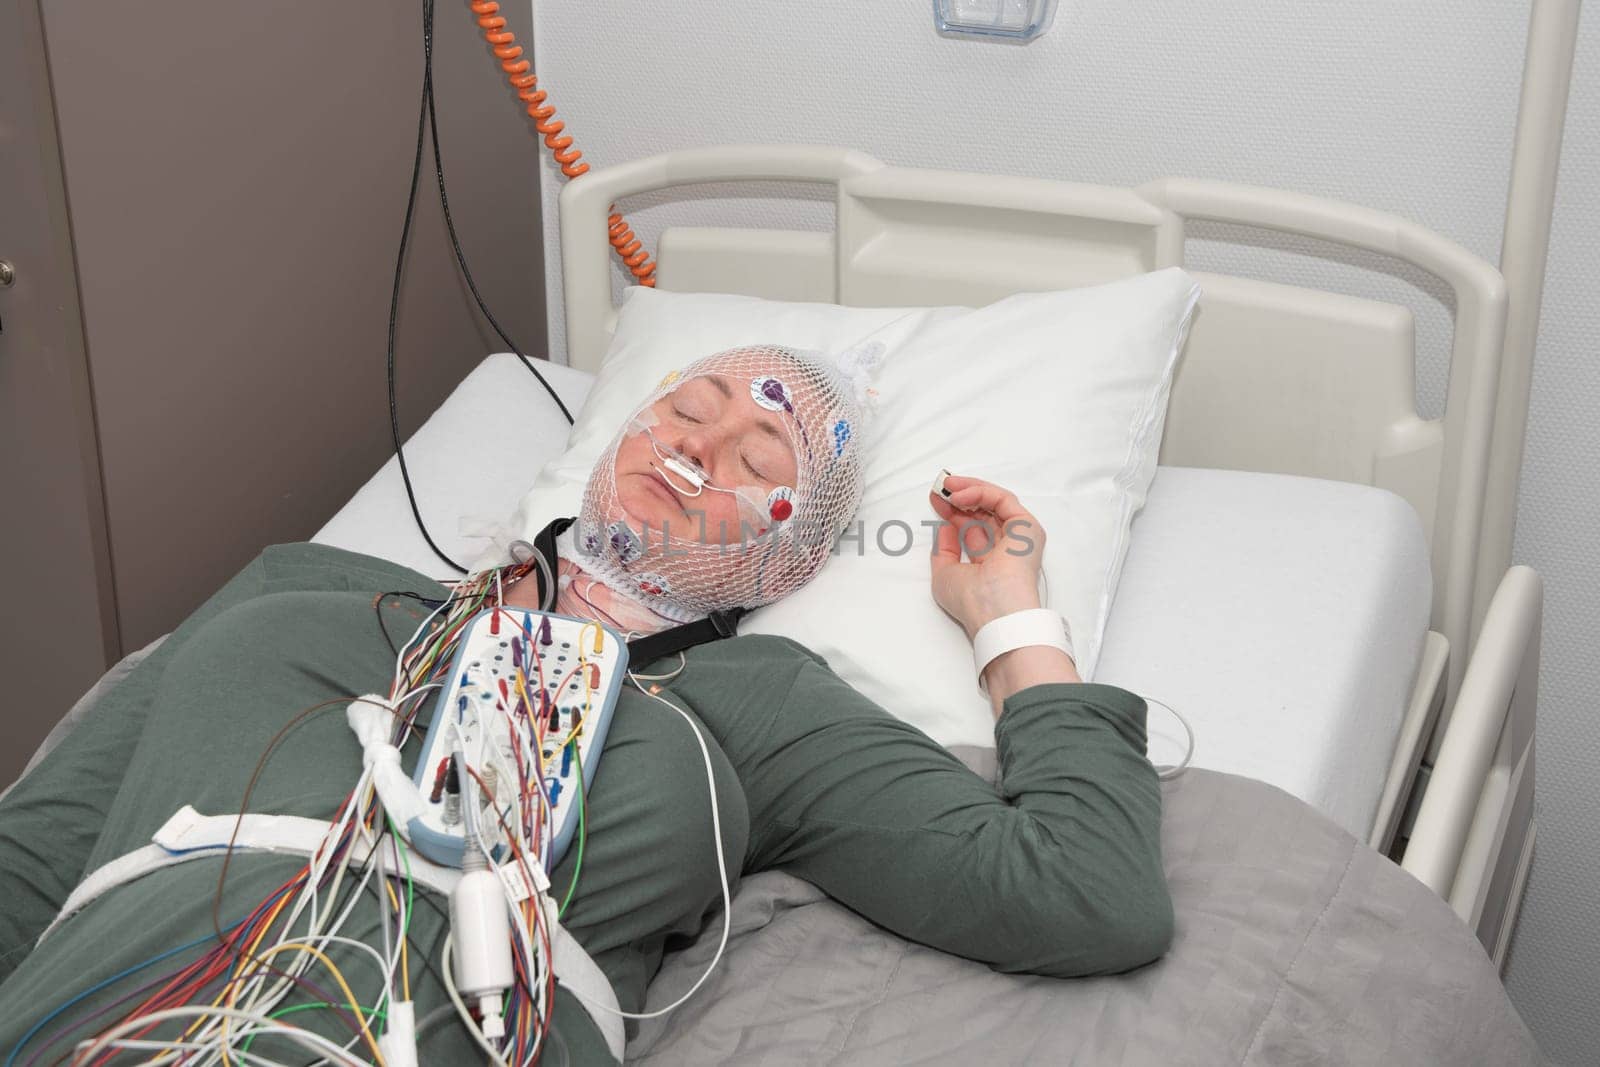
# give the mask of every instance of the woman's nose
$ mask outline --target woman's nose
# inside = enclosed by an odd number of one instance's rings
[[[676,445],[678,452],[694,463],[703,471],[709,474],[714,445],[711,434],[703,427],[691,427],[683,433]]]

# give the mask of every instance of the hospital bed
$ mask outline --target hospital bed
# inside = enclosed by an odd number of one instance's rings
[[[1537,573],[1509,561],[1533,352],[1578,6],[1576,0],[1534,3],[1500,268],[1404,218],[1303,194],[1178,177],[1127,188],[894,167],[847,149],[802,146],[734,146],[680,151],[594,171],[563,189],[560,214],[568,365],[541,368],[571,408],[581,403],[603,358],[617,309],[605,227],[611,204],[711,183],[810,182],[831,188],[837,211],[832,232],[681,227],[658,238],[658,287],[865,306],[982,305],[1018,291],[1075,288],[1183,263],[1187,222],[1258,228],[1356,250],[1434,275],[1451,291],[1454,326],[1448,394],[1440,418],[1419,417],[1414,396],[1416,350],[1411,310],[1396,305],[1264,280],[1193,271],[1205,294],[1175,378],[1157,476],[1133,532],[1096,679],[1157,696],[1188,714],[1198,735],[1194,766],[1255,778],[1286,790],[1403,865],[1472,928],[1497,965],[1503,963],[1533,849],[1534,734],[1542,588]],[[503,520],[542,459],[561,451],[567,427],[512,355],[487,358],[409,442],[407,455],[431,529],[448,554],[471,557],[475,545],[458,519]],[[435,572],[439,566],[417,532],[392,460],[314,538]],[[518,423],[499,447],[482,448],[480,412],[551,411]],[[1153,719],[1152,757],[1174,742]]]
[[[1429,569],[1420,522],[1400,497],[1372,488],[1298,476],[1162,466],[1135,525],[1096,678],[1165,700],[1181,710],[1199,732],[1195,765],[1259,778],[1300,797],[1360,838],[1380,842],[1393,820],[1381,799],[1428,632]],[[540,387],[512,354],[498,354],[476,368],[410,441],[405,452],[431,532],[447,554],[472,559],[484,543],[455,529],[458,515],[471,530],[513,513],[527,469],[560,451],[566,428]],[[397,463],[392,462],[314,537],[316,541],[391,559],[429,574],[441,567],[412,521]],[[499,404],[527,415],[496,433],[503,446],[485,455],[477,431],[484,408]],[[1182,756],[1182,729],[1154,711],[1151,758],[1173,764]],[[593,377],[571,368],[551,365],[543,372],[571,409],[581,404]]]
[[[1193,271],[1205,293],[1174,382],[1157,477],[1135,527],[1097,678],[1180,705],[1199,731],[1194,763],[1280,785],[1395,859],[1445,899],[1502,963],[1534,846],[1532,794],[1541,583],[1530,568],[1508,566],[1531,365],[1577,4],[1546,0],[1534,5],[1500,269],[1411,221],[1357,206],[1284,191],[1173,177],[1132,189],[893,167],[850,150],[803,146],[735,146],[679,151],[592,172],[563,190],[560,216],[568,364],[546,370],[570,406],[580,402],[604,356],[617,309],[605,227],[612,205],[713,183],[810,182],[831,188],[837,212],[833,232],[676,226],[659,235],[658,287],[862,306],[982,305],[1019,291],[1077,287],[1184,263],[1185,223],[1199,221],[1262,229],[1356,250],[1436,276],[1452,293],[1454,328],[1448,393],[1442,417],[1419,417],[1414,398],[1416,346],[1409,308],[1276,282]],[[528,470],[561,449],[566,425],[556,416],[517,427],[507,449],[485,452],[474,443],[475,412],[516,399],[520,411],[548,410],[532,378],[508,354],[487,359],[412,440],[409,458],[437,533],[465,515],[494,519],[510,514]],[[317,535],[318,540],[434,570],[391,464]],[[470,556],[472,542],[454,537],[445,547]]]

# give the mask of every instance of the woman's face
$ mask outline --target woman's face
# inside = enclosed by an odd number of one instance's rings
[[[733,543],[740,538],[741,513],[737,496],[708,487],[695,496],[692,483],[668,469],[651,442],[651,433],[664,449],[680,453],[707,474],[710,485],[728,490],[754,486],[761,501],[776,487],[796,485],[797,461],[791,444],[786,412],[766,410],[751,397],[749,383],[721,375],[706,375],[686,379],[650,407],[656,421],[648,433],[638,430],[623,437],[615,456],[615,491],[619,503],[635,525],[647,527],[652,535],[710,544]],[[754,531],[762,533],[768,523],[763,522]]]

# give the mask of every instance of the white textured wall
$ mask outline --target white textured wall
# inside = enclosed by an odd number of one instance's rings
[[[540,78],[592,164],[601,165],[678,147],[733,142],[803,142],[854,147],[891,163],[1125,184],[1176,174],[1268,184],[1337,197],[1409,216],[1497,262],[1527,8],[1504,0],[1180,0],[1064,0],[1050,35],[1025,47],[941,39],[933,33],[928,0],[766,2],[535,0]],[[1587,551],[1600,516],[1600,424],[1590,417],[1600,396],[1594,283],[1600,276],[1600,153],[1591,135],[1600,120],[1600,29],[1591,18],[1583,27],[1541,338],[1515,557],[1540,569],[1547,582],[1539,755],[1539,850],[1508,980],[1514,999],[1552,1058],[1587,1063],[1599,1045],[1600,885],[1593,828],[1600,825],[1600,791],[1590,788],[1591,771],[1600,770],[1600,726],[1590,695],[1600,691],[1600,564]],[[1213,229],[1190,249],[1196,266],[1289,278],[1414,305],[1424,350],[1418,376],[1419,410],[1438,414],[1447,378],[1448,315],[1436,282],[1365,261],[1330,263],[1293,246],[1237,245]],[[824,227],[831,208],[801,188],[728,199],[709,195],[628,205],[630,217],[648,240],[664,225],[694,222]],[[545,187],[552,352],[561,359],[563,334],[553,179]]]

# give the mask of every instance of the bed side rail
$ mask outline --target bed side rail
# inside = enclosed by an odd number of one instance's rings
[[[1421,485],[1405,487],[1402,480],[1386,487],[1402,491],[1423,517],[1431,539],[1434,578],[1432,624],[1457,650],[1471,647],[1472,603],[1508,304],[1508,291],[1499,271],[1457,243],[1407,219],[1386,212],[1303,193],[1210,180],[1170,177],[1145,184],[1137,189],[1144,198],[1171,210],[1185,221],[1202,220],[1293,234],[1368,251],[1413,265],[1444,281],[1452,290],[1456,300],[1449,382],[1438,468]],[[1454,662],[1448,664],[1443,719],[1448,724],[1463,667]],[[1237,331],[1225,342],[1235,349],[1248,349],[1253,343],[1249,331]]]
[[[611,285],[612,253],[608,230],[608,217],[614,203],[629,196],[695,184],[752,181],[814,182],[835,185],[852,176],[880,169],[885,165],[865,154],[846,149],[803,145],[732,145],[679,150],[594,170],[563,187],[559,199],[565,316],[569,365],[591,372],[599,369],[615,319]]]
[[[1519,565],[1508,569],[1489,606],[1406,849],[1401,865],[1445,899],[1475,929],[1484,918],[1485,894],[1501,862],[1519,850],[1503,848],[1508,835],[1526,830],[1509,824],[1518,799],[1532,784],[1521,776],[1529,766],[1537,692],[1543,589],[1541,577],[1531,568]]]

